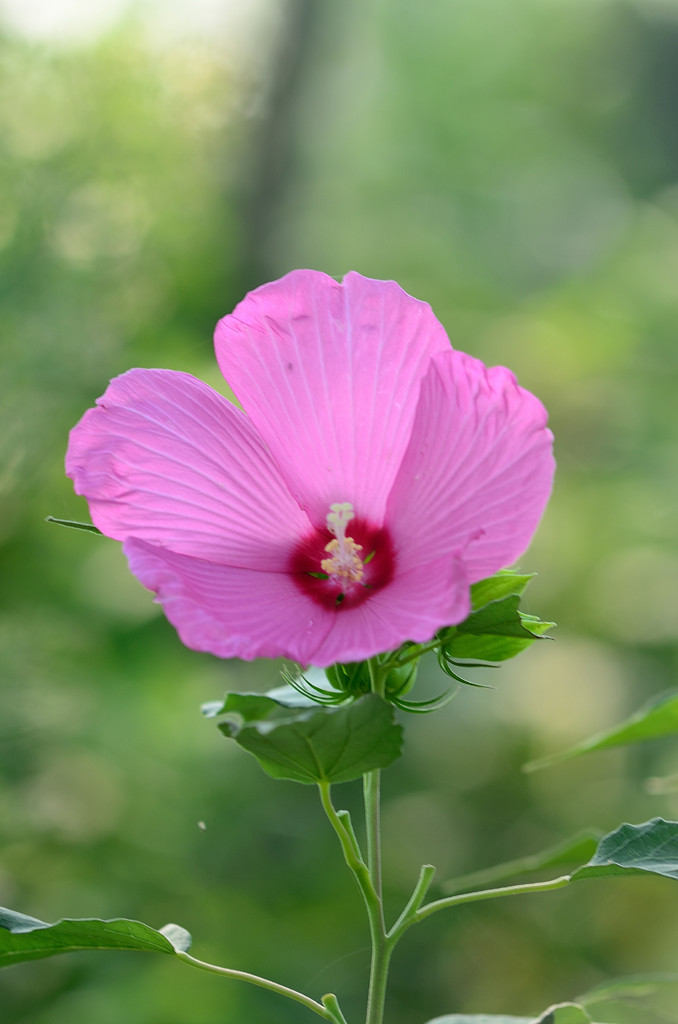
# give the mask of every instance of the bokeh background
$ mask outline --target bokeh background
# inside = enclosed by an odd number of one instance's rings
[[[674,0],[241,0],[237,2],[5,0],[0,5],[0,262],[0,567],[0,903],[49,921],[64,916],[129,916],[158,927],[173,919],[193,932],[196,956],[270,976],[315,994],[336,989],[351,1020],[359,1019],[366,979],[367,934],[360,903],[311,788],[272,781],[199,715],[199,705],[232,689],[263,689],[279,683],[278,663],[234,664],[185,650],[110,541],[45,524],[45,516],[88,517],[62,472],[67,432],[114,375],[134,365],[186,370],[220,387],[211,347],[212,326],[247,290],[298,266],[393,279],[433,307],[457,347],[510,368],[549,406],[560,470],[553,501],[522,568],[538,571],[527,609],[560,623],[557,642],[545,642],[492,676],[493,690],[466,689],[443,713],[408,720],[406,753],[385,779],[388,891],[394,908],[405,899],[423,860],[438,864],[440,880],[556,843],[584,826],[678,816],[678,750],[674,740],[595,756],[528,776],[520,765],[615,722],[647,698],[675,685],[678,630],[678,3]],[[446,1011],[534,1013],[623,973],[678,969],[678,886],[652,878],[581,885],[560,893],[462,908],[412,931],[396,957],[388,1024],[419,1024]],[[0,977],[2,1024],[184,1024],[299,1023],[311,1014],[274,996],[138,954],[82,954],[12,968]],[[657,1010],[601,1009],[600,1020],[677,1021],[677,990]],[[356,808],[360,794],[350,784],[337,793],[338,802]],[[444,684],[431,666],[424,687]]]

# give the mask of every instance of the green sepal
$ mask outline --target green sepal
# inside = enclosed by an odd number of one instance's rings
[[[191,943],[191,935],[178,925],[170,924],[158,930],[137,921],[125,919],[102,920],[98,919],[66,919],[50,924],[4,908],[0,908],[0,966],[9,966],[19,962],[47,957],[63,953],[90,950],[132,950],[158,952],[171,955],[187,951]]]
[[[349,695],[365,694],[371,692],[372,686],[369,665],[367,661],[356,663],[336,664],[325,670],[327,678],[333,689]],[[418,668],[418,660],[414,659],[402,665],[397,665],[397,656],[394,660],[394,667],[387,673],[384,685],[386,698],[403,697],[412,687],[416,679]],[[398,653],[410,654],[418,645],[406,643],[399,649]]]
[[[536,573],[520,574],[508,569],[505,569],[472,585],[470,589],[472,610],[476,611],[493,602],[501,600],[512,595],[521,596],[528,584],[534,577]]]
[[[325,670],[326,677],[333,688],[348,695],[368,694],[371,690],[371,682],[368,664],[366,661],[355,663],[338,663]]]
[[[648,740],[678,733],[678,691],[673,690],[653,698],[625,720],[612,728],[598,733],[564,750],[526,764],[523,770],[529,772],[553,765],[585,754],[609,748]]]
[[[358,778],[368,771],[388,766],[400,755],[402,743],[402,728],[394,721],[394,707],[372,694],[365,695],[347,705],[290,707],[264,695],[244,694],[229,694],[218,713],[227,717],[219,723],[220,730],[254,756],[262,767],[270,776],[309,784],[321,782],[344,782]]]
[[[441,652],[444,657],[451,660],[473,660],[500,662],[516,656],[528,647],[556,624],[552,622],[542,621],[537,617],[519,611],[520,594],[511,594],[498,600],[493,601],[476,611],[460,624],[440,631]]]
[[[639,825],[623,824],[600,840],[595,854],[588,862],[571,873],[571,881],[587,878],[650,873],[678,879],[678,823],[658,817]]]
[[[387,675],[385,683],[385,691],[387,699],[392,698],[396,699],[401,698],[411,690],[416,680],[420,660],[416,659],[405,664],[392,668]]]

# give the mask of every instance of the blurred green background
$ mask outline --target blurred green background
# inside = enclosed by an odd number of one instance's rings
[[[457,347],[512,369],[549,407],[560,467],[554,498],[522,568],[538,571],[526,609],[560,622],[557,643],[543,643],[492,677],[495,690],[465,690],[443,713],[408,719],[406,753],[385,779],[388,890],[395,909],[406,897],[423,860],[438,864],[440,880],[553,844],[582,827],[678,816],[676,741],[605,753],[526,777],[520,764],[603,728],[676,682],[678,540],[678,3],[674,0],[320,0],[130,4],[6,0],[0,7],[1,174],[0,629],[0,903],[49,921],[64,916],[129,916],[158,927],[173,919],[194,933],[194,954],[320,994],[336,989],[350,1019],[359,1019],[366,979],[367,935],[360,903],[311,788],[271,781],[199,715],[199,705],[231,689],[267,688],[280,682],[277,663],[233,664],[185,650],[150,598],[129,575],[116,543],[44,524],[44,516],[88,517],[62,472],[68,431],[114,375],[132,366],[171,366],[221,386],[211,350],[212,325],[252,287],[300,266],[393,279],[431,305]],[[534,1013],[622,973],[678,969],[678,886],[652,878],[584,885],[560,893],[462,908],[412,931],[396,957],[388,1024],[418,1024],[446,1011]],[[13,968],[0,976],[2,1024],[209,1024],[313,1019],[275,996],[136,954],[78,955]],[[607,1020],[678,1021],[676,989],[657,1012],[608,1007]],[[356,808],[360,793],[350,784],[336,793],[339,803]],[[431,666],[424,686],[442,687]]]

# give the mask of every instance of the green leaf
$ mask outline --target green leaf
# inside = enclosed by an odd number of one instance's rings
[[[577,997],[583,1006],[589,1007],[597,1003],[633,998],[647,998],[667,988],[678,984],[678,973],[662,972],[633,975],[615,979],[601,984],[584,995]]]
[[[436,1018],[427,1024],[592,1024],[591,1018],[582,1006],[572,1003],[562,1003],[550,1007],[537,1018],[531,1017],[521,1017],[502,1015],[477,1015],[455,1014]]]
[[[286,716],[291,708],[317,708],[317,703],[289,685],[281,685],[264,694],[248,692],[242,693],[228,693],[223,700],[206,702],[201,707],[202,713],[208,718],[227,716],[236,722],[261,721]]]
[[[266,697],[259,697],[260,716],[256,717],[253,695],[232,695],[225,701],[226,713],[233,716],[220,723],[219,728],[257,759],[264,770],[271,776],[306,783],[350,781],[373,769],[386,767],[400,755],[402,742],[402,728],[394,722],[394,708],[373,694],[367,695],[346,706],[302,708],[285,707]]]
[[[605,730],[562,751],[534,761],[524,766],[524,771],[531,772],[591,752],[622,745],[644,741],[678,733],[678,691],[670,691],[652,699],[627,719],[609,730]]]
[[[524,650],[555,625],[519,611],[520,595],[511,594],[501,599],[490,603],[472,614],[462,623],[441,632],[444,653],[449,659],[476,660],[497,662],[512,658]]]
[[[104,920],[96,919],[66,919],[50,924],[4,908],[0,908],[0,966],[7,966],[24,961],[42,958],[62,953],[86,950],[133,950],[157,952],[173,955],[179,951],[185,952],[190,946],[191,940],[190,934],[178,925],[170,924],[158,931],[138,921],[123,919]]]
[[[446,895],[488,887],[518,876],[547,868],[575,863],[578,864],[594,854],[599,844],[600,833],[593,830],[585,830],[563,842],[549,847],[537,853],[533,854],[461,876],[444,883],[442,889]]]
[[[228,716],[238,722],[263,721],[276,716],[285,716],[289,711],[290,706],[263,694],[251,693],[228,693],[223,701],[208,702],[202,706],[203,714],[209,718],[221,716]]]
[[[572,881],[585,878],[633,874],[651,873],[678,879],[678,822],[667,821],[661,818],[655,818],[640,825],[624,824],[601,839],[595,854],[588,863],[577,869],[570,876]]]
[[[75,521],[66,520],[50,516],[46,516],[45,521],[73,529],[92,533],[102,535],[101,531],[92,524]]]
[[[477,610],[492,602],[500,600],[511,595],[521,596],[527,585],[536,574],[519,574],[511,570],[502,570],[493,576],[471,585],[471,598],[473,610]]]
[[[174,923],[169,923],[158,930],[164,937],[168,939],[173,947],[175,952],[186,952],[190,949],[192,942],[192,938],[189,932],[184,928]]]
[[[426,1024],[534,1024],[534,1018],[499,1015],[469,1014],[455,1014],[435,1018]]]
[[[590,1017],[583,1007],[577,1004],[571,1003],[561,1003],[553,1006],[545,1011],[533,1024],[592,1024]]]
[[[315,707],[319,703],[310,695],[308,695],[288,683],[284,683],[266,692],[265,696],[287,707]]]

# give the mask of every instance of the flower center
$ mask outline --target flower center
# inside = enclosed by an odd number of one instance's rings
[[[338,502],[330,505],[323,528],[313,530],[299,541],[290,557],[289,571],[296,585],[316,603],[325,608],[335,610],[357,607],[391,582],[395,568],[395,554],[388,530],[384,527],[376,527],[356,514],[351,502]]]
[[[350,537],[346,537],[346,528],[348,524],[354,517],[353,505],[348,502],[332,504],[326,519],[328,531],[334,535],[334,539],[327,544],[324,549],[330,557],[321,560],[320,566],[323,573],[341,583],[360,583],[364,575],[364,564],[359,554],[363,550],[362,545],[358,544]]]

